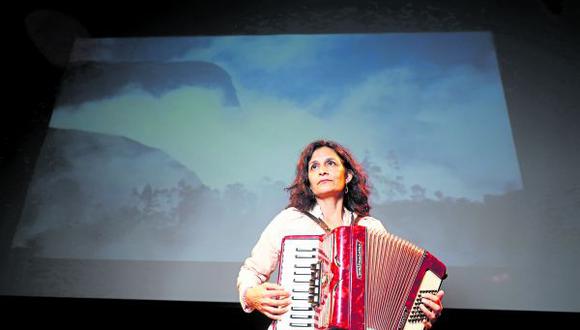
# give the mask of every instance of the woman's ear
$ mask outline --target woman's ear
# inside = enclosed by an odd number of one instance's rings
[[[353,176],[353,174],[351,170],[347,170],[346,184],[347,184],[352,180]]]

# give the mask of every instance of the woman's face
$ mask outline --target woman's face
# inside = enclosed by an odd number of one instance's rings
[[[342,196],[342,194],[346,184],[350,181],[352,177],[351,173],[347,172],[341,161],[341,160],[337,153],[331,148],[325,146],[319,148],[314,151],[308,165],[308,177],[311,190],[317,198],[336,197]]]

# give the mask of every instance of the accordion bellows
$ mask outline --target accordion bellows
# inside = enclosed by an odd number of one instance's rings
[[[421,297],[425,292],[434,293],[438,291],[446,274],[446,266],[427,251],[418,247],[407,241],[384,231],[372,230],[362,226],[342,226],[325,235],[286,236],[282,243],[280,267],[278,275],[278,283],[291,293],[292,302],[290,311],[274,324],[274,328],[279,330],[292,329],[374,329],[378,330],[389,329],[423,329],[424,315],[419,308]]]

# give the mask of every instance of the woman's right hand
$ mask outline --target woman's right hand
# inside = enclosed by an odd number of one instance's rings
[[[276,320],[280,320],[283,314],[289,311],[291,301],[290,294],[279,285],[272,283],[266,282],[246,290],[245,299],[247,305],[259,311],[271,319]]]

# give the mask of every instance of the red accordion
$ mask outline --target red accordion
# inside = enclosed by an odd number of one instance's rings
[[[292,329],[348,329],[353,330],[376,329],[423,329],[424,315],[419,307],[423,293],[437,293],[446,274],[446,266],[428,252],[409,242],[384,231],[372,230],[362,226],[342,226],[325,235],[288,236],[283,239],[278,278],[278,283],[291,293],[292,302],[290,311],[274,324],[274,328],[279,330]]]

